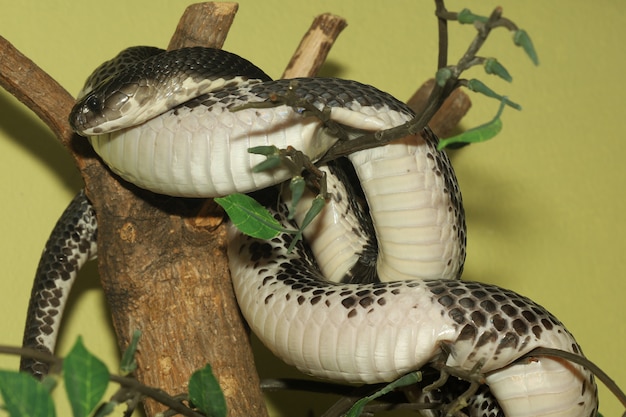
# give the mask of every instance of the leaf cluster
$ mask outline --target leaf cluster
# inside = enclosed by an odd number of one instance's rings
[[[65,359],[61,360],[53,357],[40,358],[56,364],[51,369],[60,368],[64,388],[74,417],[103,417],[112,414],[119,405],[126,404],[127,411],[123,414],[129,416],[144,397],[149,397],[165,405],[170,410],[163,412],[163,416],[178,414],[191,417],[225,417],[227,413],[226,400],[209,364],[190,375],[188,386],[188,395],[175,398],[160,390],[143,385],[131,377],[111,374],[104,363],[98,358],[88,351],[79,337]],[[50,393],[57,388],[56,375],[48,375],[40,382],[30,374],[23,372],[0,370],[0,394],[4,403],[2,407],[10,417],[56,417],[56,409]],[[123,356],[120,367],[121,371],[124,375],[133,371],[137,367],[134,358],[140,333],[136,331],[133,340]],[[103,401],[105,393],[111,383],[119,384],[118,389],[109,400]],[[22,349],[22,354],[27,355]]]

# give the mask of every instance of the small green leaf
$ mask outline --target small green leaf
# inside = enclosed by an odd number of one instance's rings
[[[276,155],[269,155],[266,160],[259,163],[252,168],[252,171],[256,173],[269,170],[275,168],[281,164],[283,160],[280,156]]]
[[[137,363],[135,359],[135,356],[137,349],[138,342],[141,335],[141,331],[136,329],[133,333],[131,341],[129,345],[124,352],[121,359],[120,364],[120,370],[122,374],[128,374],[133,372],[137,367]]]
[[[188,386],[189,392],[189,398],[192,404],[209,417],[225,417],[227,414],[227,405],[222,391],[217,380],[212,371],[211,366],[207,364],[204,368],[196,371],[190,377]]]
[[[492,90],[479,80],[475,79],[472,79],[467,81],[467,86],[470,90],[498,100],[511,107],[517,110],[521,110],[521,106],[518,104],[509,100],[507,97],[499,95]]]
[[[4,403],[4,407],[11,417],[55,417],[55,412],[54,405],[48,390],[32,376],[26,373],[2,370],[0,373],[0,390]]]
[[[326,202],[325,198],[321,195],[317,195],[314,199],[309,210],[307,211],[300,227],[302,229],[306,228],[315,217],[320,213],[324,206],[325,206]]]
[[[438,85],[438,86],[443,87],[446,83],[451,77],[452,75],[452,71],[447,67],[443,67],[445,68],[441,68],[436,72],[435,79]]]
[[[314,199],[311,204],[311,206],[305,215],[303,219],[299,229],[298,229],[288,247],[288,253],[291,253],[295,246],[303,237],[303,231],[320,212],[323,208],[326,203],[325,198],[321,195],[318,194]]]
[[[279,150],[276,146],[270,145],[262,145],[260,146],[259,146],[248,148],[248,152],[254,154],[258,154],[266,156],[273,155],[278,155],[279,151]]]
[[[263,239],[270,239],[278,235],[283,229],[278,221],[265,208],[252,198],[243,194],[232,194],[225,197],[213,199],[226,211],[234,225],[243,233],[252,237]]]
[[[109,373],[105,364],[89,352],[84,346],[82,342],[82,338],[79,337],[74,345],[72,349],[63,362],[63,377],[68,398],[71,405],[74,417],[84,417],[88,416],[102,398],[108,385],[109,379]]]
[[[276,167],[282,163],[283,159],[280,154],[280,150],[276,147],[272,145],[264,145],[248,148],[248,153],[257,154],[261,155],[266,156],[266,160],[259,163],[252,168],[252,171],[256,173],[272,169]]]
[[[459,143],[475,143],[488,140],[496,136],[502,130],[502,122],[500,118],[506,103],[502,100],[498,112],[492,120],[482,125],[466,131],[459,135],[445,139],[440,140],[437,147],[440,150],[452,144]]]
[[[488,18],[484,16],[481,16],[473,14],[469,9],[465,8],[458,13],[457,18],[458,22],[462,24],[473,24],[475,21],[486,22],[488,21]]]
[[[511,76],[504,66],[503,66],[494,58],[489,58],[485,60],[484,65],[485,72],[488,74],[494,74],[507,81],[512,83],[512,78]]]
[[[398,388],[399,388],[414,384],[422,380],[422,374],[420,371],[416,371],[403,376],[396,380],[386,385],[374,393],[357,401],[345,415],[347,417],[357,417],[361,415],[364,407],[371,401],[384,395]]]
[[[539,63],[538,56],[531,40],[529,36],[525,30],[519,29],[514,32],[513,39],[516,46],[521,46],[532,61],[536,67]]]
[[[289,211],[288,218],[292,220],[295,215],[296,208],[305,190],[306,184],[305,180],[300,176],[295,176],[290,180],[289,186],[291,193],[291,203],[289,206]]]

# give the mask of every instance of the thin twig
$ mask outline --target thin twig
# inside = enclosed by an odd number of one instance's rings
[[[477,64],[476,56],[493,28],[506,25],[501,16],[502,12],[501,8],[496,8],[485,23],[476,22],[477,33],[464,54],[456,65],[446,66],[450,71],[450,75],[446,82],[442,84],[436,83],[422,113],[418,114],[416,118],[402,125],[381,131],[365,134],[358,138],[347,141],[339,141],[324,155],[323,161],[331,160],[358,151],[380,146],[405,136],[419,133],[428,123],[441,106],[445,100],[459,85],[459,77],[464,71]],[[448,16],[449,12],[445,11],[440,18]],[[447,46],[447,41],[443,46],[440,42],[440,47]]]
[[[614,395],[623,406],[626,407],[626,395],[607,373],[603,371],[600,367],[584,356],[558,349],[546,348],[537,348],[522,357],[521,359],[540,356],[565,359],[573,363],[583,366],[596,376]]]
[[[300,379],[280,378],[270,378],[261,380],[261,389],[266,392],[285,391],[301,391],[340,395],[348,395],[354,391],[354,386],[322,381]]]
[[[117,383],[143,395],[151,398],[177,412],[188,417],[203,417],[203,414],[198,413],[180,402],[162,390],[144,385],[133,378],[124,377],[116,375],[110,375],[109,379],[113,382]]]
[[[448,50],[448,32],[447,25],[449,18],[444,17],[447,12],[445,5],[443,0],[435,0],[436,8],[436,13],[438,24],[438,61],[437,70],[447,66]]]

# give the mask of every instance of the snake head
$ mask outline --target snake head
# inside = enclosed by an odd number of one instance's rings
[[[79,134],[85,136],[95,132],[91,132],[93,126],[100,124],[103,120],[102,113],[104,106],[103,100],[96,94],[92,92],[84,97],[78,102],[75,105],[70,113],[69,122],[72,129]]]
[[[81,135],[86,136],[109,133],[137,123],[137,113],[142,113],[140,105],[132,106],[141,94],[147,87],[137,82],[131,82],[122,85],[112,86],[106,79],[101,85],[95,88],[76,103],[69,116],[69,122],[73,130]]]

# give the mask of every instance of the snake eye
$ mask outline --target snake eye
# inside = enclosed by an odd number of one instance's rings
[[[86,107],[90,110],[94,112],[98,111],[100,106],[99,105],[99,101],[96,95],[91,95],[86,99],[85,103]]]

